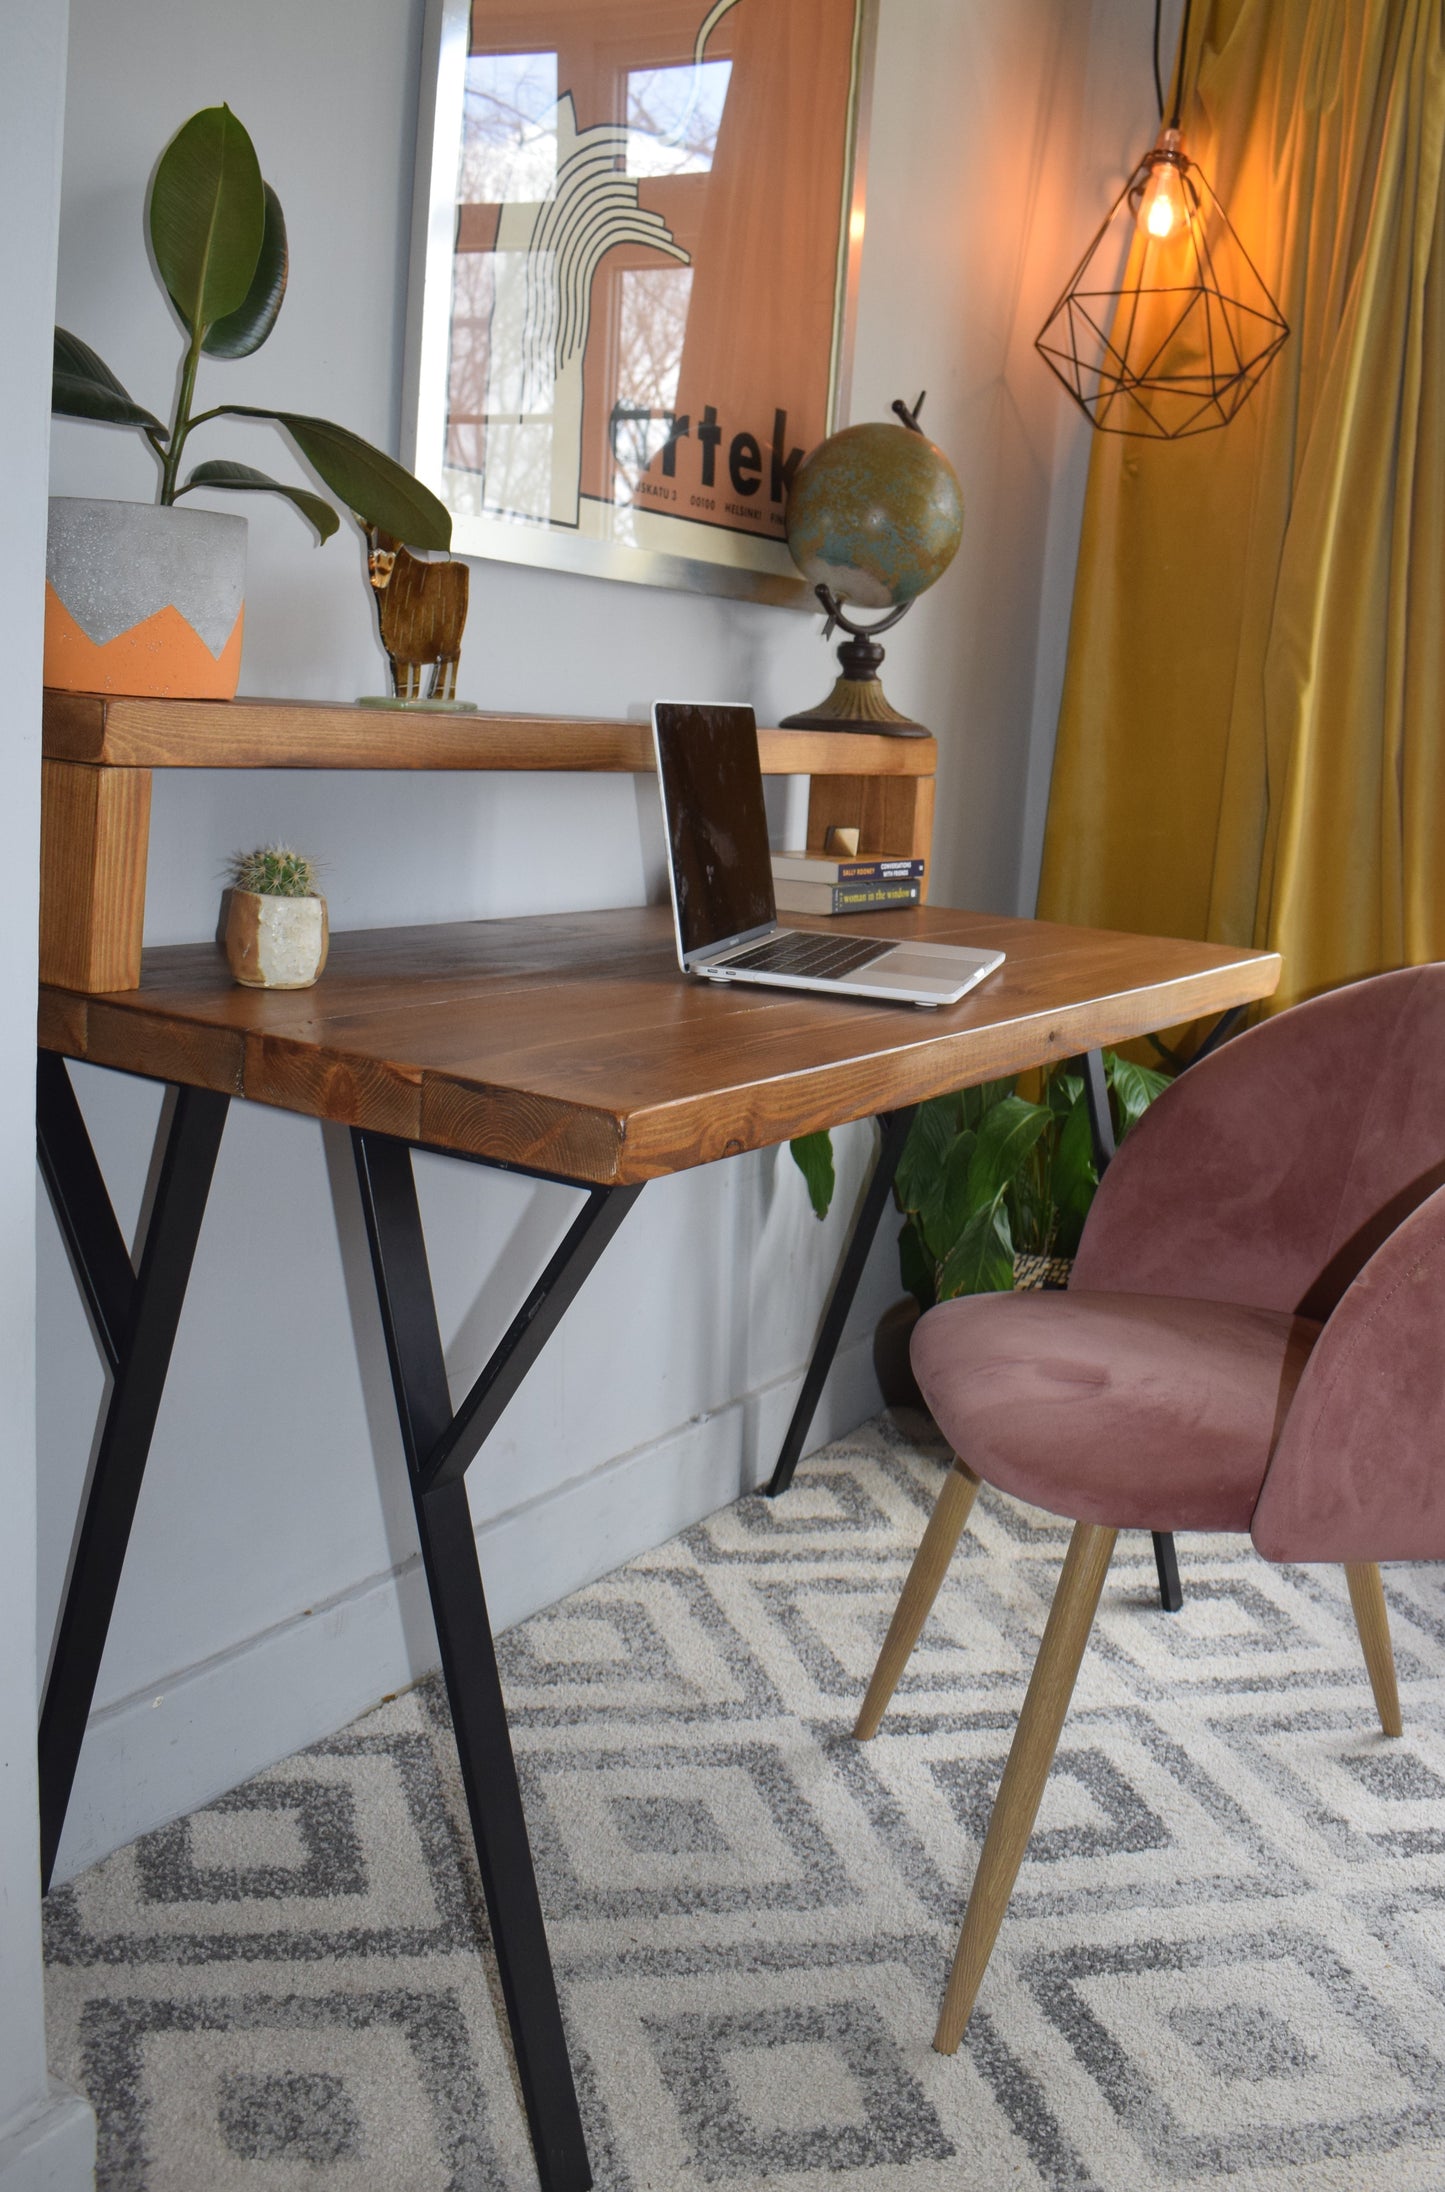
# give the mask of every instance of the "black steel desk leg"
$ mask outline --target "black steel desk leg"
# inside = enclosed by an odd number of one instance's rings
[[[489,1918],[533,2147],[543,2192],[586,2192],[592,2181],[532,1863],[463,1476],[422,1488],[423,1465],[452,1427],[453,1415],[409,1150],[404,1143],[354,1130],[353,1144],[418,1529]]]
[[[788,1489],[829,1371],[891,1188],[917,1106],[879,1116],[880,1144],[877,1160],[827,1307],[804,1382],[766,1493],[771,1498]]]
[[[1115,1140],[1102,1053],[1092,1050],[1080,1060],[1093,1141],[1096,1170],[1100,1180],[1115,1154]],[[1155,1532],[1152,1537],[1162,1610],[1170,1612],[1181,1611],[1183,1602],[1176,1550],[1172,1534]]]
[[[45,1058],[39,1075],[38,1114],[41,1166],[73,1264],[114,1377],[59,1624],[40,1722],[39,1765],[42,1883],[49,1886],[228,1107],[228,1096],[192,1088],[177,1090],[138,1275],[131,1275],[130,1258],[106,1193],[62,1060]]]

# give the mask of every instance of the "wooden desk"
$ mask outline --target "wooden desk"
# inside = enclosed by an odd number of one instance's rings
[[[818,1382],[918,1101],[1268,995],[1281,971],[1277,956],[927,909],[879,917],[879,930],[1005,948],[1005,968],[957,1005],[931,1010],[692,984],[677,971],[667,914],[651,909],[338,936],[322,984],[296,994],[237,990],[212,945],[148,952],[140,988],[106,998],[43,990],[39,1119],[42,1169],[113,1382],[47,1687],[40,1738],[42,1856],[49,1881],[228,1104],[234,1095],[350,1125],[414,1508],[521,2087],[546,2192],[580,2192],[591,2182],[518,1791],[464,1482],[465,1472],[646,1180],[865,1115],[887,1118],[882,1152],[808,1378]],[[569,1232],[460,1408],[450,1400],[411,1166],[418,1145],[580,1186],[586,1199]],[[118,1227],[68,1079],[65,1057],[161,1079],[178,1088],[138,1272]]]
[[[211,702],[100,696],[47,690],[43,718],[40,938],[41,981],[92,993],[129,990],[140,981],[153,771],[159,768],[650,773],[654,766],[650,726],[634,721],[534,716],[411,714],[339,704],[252,700]],[[762,773],[810,779],[807,844],[820,851],[830,825],[857,826],[865,851],[929,859],[937,752],[935,740],[763,729],[758,732]]]

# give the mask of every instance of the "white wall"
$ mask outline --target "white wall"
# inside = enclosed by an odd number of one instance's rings
[[[39,793],[40,617],[44,551],[51,302],[54,290],[66,25],[64,5],[38,11],[21,0],[0,0],[0,193],[11,213],[0,229],[0,292],[14,305],[0,349],[0,464],[6,484],[5,524],[0,533],[0,662],[0,914],[7,940],[0,966],[0,1376],[0,1745],[0,2192],[73,2192],[93,2181],[94,2123],[87,2106],[48,2083],[43,2023],[35,1750],[35,1573],[36,1517],[33,1080]]]
[[[228,1130],[61,1860],[64,1872],[342,1721],[434,1659],[344,1135],[239,1105]],[[1075,141],[1084,9],[1035,0],[882,0],[852,415],[882,416],[892,396],[930,390],[925,423],[956,461],[969,507],[964,555],[889,642],[888,691],[938,730],[943,754],[935,866],[942,901],[1010,908],[1016,899],[1057,409],[1029,349],[1039,279],[1027,246],[1039,163],[1052,132]],[[251,0],[247,3],[75,0],[60,249],[60,313],[153,409],[170,400],[178,343],[142,249],[142,182],[171,131],[196,107],[225,98],[247,123],[287,212],[294,261],[279,330],[256,360],[209,369],[215,397],[317,410],[395,447],[421,0]],[[473,1473],[472,1499],[496,1622],[513,1620],[735,1496],[769,1469],[870,1149],[866,1130],[840,1136],[845,1186],[828,1226],[816,1226],[785,1152],[765,1152],[650,1188]],[[661,846],[646,780],[175,774],[157,776],[147,931],[155,941],[208,934],[224,855],[240,842],[285,833],[322,857],[337,927],[636,902],[658,891]],[[460,690],[488,707],[635,715],[665,690],[750,698],[765,720],[814,698],[830,676],[815,620],[762,607],[479,563]],[[341,698],[376,688],[382,672],[353,536],[316,550],[293,512],[253,500],[245,691]],[[465,1385],[575,1206],[568,1195],[429,1161],[420,1170],[451,1371]],[[88,1335],[47,1216],[42,1228],[42,1630],[48,1635],[100,1393]],[[134,1222],[157,1102],[146,1085],[87,1072],[80,1088],[125,1221]],[[831,1436],[877,1406],[867,1344],[878,1310],[899,1291],[888,1237],[871,1263],[815,1433]],[[143,445],[111,430],[57,427],[54,489],[144,496],[152,476]],[[293,461],[266,428],[229,429],[209,446],[277,469]]]

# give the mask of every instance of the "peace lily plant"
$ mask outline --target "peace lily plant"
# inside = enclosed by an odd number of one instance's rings
[[[899,1239],[900,1280],[922,1310],[962,1294],[1009,1290],[1017,1283],[1020,1266],[1072,1260],[1099,1180],[1082,1074],[1059,1066],[1043,1074],[1038,1101],[1020,1095],[1016,1079],[1008,1079],[952,1093],[919,1105],[897,1168],[893,1198],[904,1220]],[[1120,1141],[1168,1082],[1165,1075],[1113,1053],[1102,1054],[1115,1135]],[[830,1206],[835,1186],[830,1136],[822,1133],[793,1140],[791,1151],[805,1177],[814,1210],[821,1218]]]
[[[195,430],[223,417],[271,420],[282,427],[331,493],[367,529],[377,527],[416,548],[446,550],[452,525],[447,508],[394,460],[345,428],[307,414],[230,403],[194,410],[202,359],[236,360],[257,352],[276,324],[287,286],[288,254],[285,219],[275,190],[263,180],[252,139],[227,105],[193,114],[164,150],[151,187],[148,224],[154,263],[187,338],[175,403],[168,423],[136,402],[88,343],[62,329],[55,336],[53,408],[59,415],[139,429],[161,465],[158,502],[168,507],[193,490],[263,490],[284,496],[311,522],[322,542],[339,529],[338,511],[322,496],[232,460],[210,458],[184,470],[187,447]]]

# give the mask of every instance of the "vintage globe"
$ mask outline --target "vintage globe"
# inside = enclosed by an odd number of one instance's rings
[[[788,498],[785,527],[788,547],[801,572],[815,585],[826,585],[839,601],[851,607],[884,609],[905,606],[937,581],[954,557],[962,537],[963,501],[958,479],[947,457],[921,433],[893,423],[870,422],[844,428],[819,444],[797,469]]]

